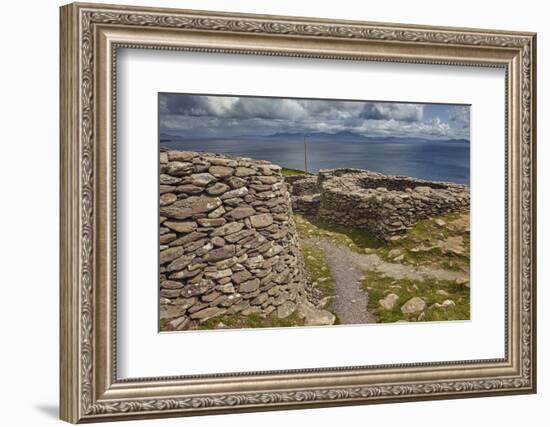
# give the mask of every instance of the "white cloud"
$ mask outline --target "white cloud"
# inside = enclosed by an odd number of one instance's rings
[[[454,124],[460,127],[470,127],[470,106],[453,106],[455,107],[449,110],[449,120]]]
[[[435,138],[469,138],[469,108],[460,106],[448,106],[448,123],[437,117],[429,120],[423,120],[425,105],[419,104],[317,100],[214,96],[178,95],[160,95],[161,127],[162,131],[184,133],[195,136],[219,137],[256,136],[267,135],[279,132],[294,132],[298,133],[315,132],[335,133],[342,131],[349,131],[368,136],[391,136]]]

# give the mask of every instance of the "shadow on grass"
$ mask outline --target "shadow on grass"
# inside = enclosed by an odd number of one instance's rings
[[[338,234],[343,240],[346,237],[350,239],[357,248],[362,249],[370,248],[375,249],[385,246],[386,243],[367,230],[354,228],[345,226],[334,225],[314,218],[303,218],[317,229],[315,234],[322,234],[322,232],[330,233],[334,237],[338,238]]]

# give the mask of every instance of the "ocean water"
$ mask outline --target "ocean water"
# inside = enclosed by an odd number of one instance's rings
[[[466,141],[443,141],[394,138],[390,140],[374,141],[340,139],[312,139],[307,141],[307,170],[314,173],[326,168],[357,168],[366,169],[390,175],[403,175],[430,180],[445,181],[469,185],[470,177],[470,144]],[[202,151],[235,155],[263,159],[287,168],[305,169],[303,139],[291,138],[262,138],[257,139],[209,139],[205,140],[177,139],[160,142],[162,147],[193,151]]]

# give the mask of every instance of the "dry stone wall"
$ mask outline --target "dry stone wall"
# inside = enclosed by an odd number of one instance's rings
[[[281,174],[281,168],[268,162],[216,154],[179,151],[160,151],[160,309],[161,326],[168,330],[182,330],[192,328],[213,317],[236,314],[249,315],[255,313],[265,316],[272,315],[285,318],[298,309],[299,302],[305,303],[303,265],[298,239],[292,217],[290,197]]]
[[[391,176],[360,169],[333,169],[320,171],[315,180],[315,188],[312,187],[312,176],[292,177],[289,185],[292,191],[292,201],[294,211],[310,217],[315,217],[332,224],[368,229],[382,240],[389,240],[402,234],[420,220],[430,217],[469,210],[470,204],[469,186],[445,182],[428,181],[404,176]]]

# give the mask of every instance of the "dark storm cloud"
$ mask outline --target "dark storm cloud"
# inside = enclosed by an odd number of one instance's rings
[[[381,120],[392,120],[412,122],[421,120],[423,115],[423,106],[416,104],[377,103],[366,103],[363,111],[361,112],[360,117],[364,119]]]

